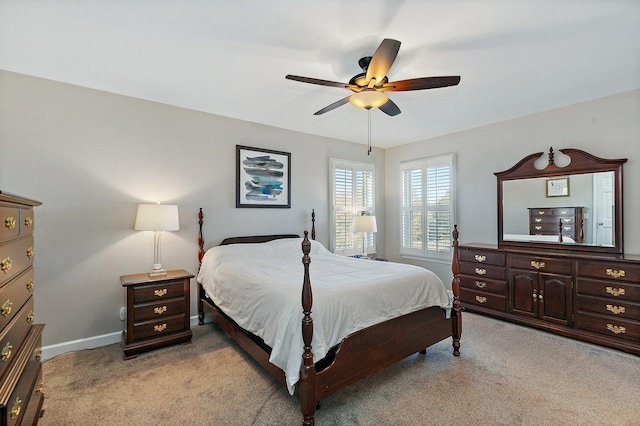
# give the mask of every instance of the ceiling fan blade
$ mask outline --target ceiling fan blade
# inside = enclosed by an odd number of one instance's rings
[[[314,113],[314,115],[320,115],[330,111],[339,107],[349,102],[350,95],[346,97],[329,105]]]
[[[429,89],[452,86],[459,84],[460,80],[460,76],[442,76],[438,77],[429,77],[419,78],[390,82],[382,86],[382,91],[388,92],[395,91],[407,91]]]
[[[386,102],[386,103],[379,107],[380,110],[390,116],[395,116],[401,113],[401,111],[397,105],[390,99]]]
[[[338,87],[355,90],[359,90],[359,87],[351,84],[337,82],[319,79],[299,76],[293,75],[286,75],[286,79],[307,83],[325,86],[334,87]]]
[[[400,48],[401,42],[393,39],[384,39],[376,50],[367,69],[366,76],[366,82],[368,83],[373,79],[375,79],[376,84],[379,84],[384,78],[394,62]]]

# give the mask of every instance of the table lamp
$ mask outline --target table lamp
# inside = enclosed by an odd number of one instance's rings
[[[365,236],[364,234],[367,233],[377,232],[377,228],[375,216],[369,215],[359,215],[354,217],[353,228],[353,233],[362,233],[362,245],[363,243],[362,257],[365,258],[367,257],[366,251]]]
[[[162,231],[175,231],[179,230],[179,224],[178,205],[147,204],[139,204],[138,207],[134,229],[142,231],[154,231],[154,258],[152,270],[149,273],[150,276],[158,276],[165,275],[168,273],[162,267],[160,259],[161,258],[160,249],[160,239]]]

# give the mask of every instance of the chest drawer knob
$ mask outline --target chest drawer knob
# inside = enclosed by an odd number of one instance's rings
[[[38,348],[35,353],[35,356],[36,360],[40,361],[42,358],[42,349],[40,348]]]
[[[625,295],[625,289],[623,288],[618,288],[606,287],[606,292],[616,297],[618,296]]]
[[[0,262],[0,269],[5,272],[5,274],[11,269],[12,263],[12,259],[9,257],[5,257],[7,258],[3,258]]]
[[[487,300],[486,297],[480,296],[476,296],[475,299],[480,303],[486,303]]]
[[[542,226],[538,225],[537,224],[534,228],[539,231],[540,230],[542,229]]]
[[[539,216],[540,215],[544,215],[545,213],[545,211],[538,211]]]
[[[615,306],[608,304],[607,306],[606,304],[606,309],[611,312],[617,315],[619,314],[623,314],[627,311],[626,310],[624,306]]]
[[[33,224],[33,219],[32,217],[28,217],[24,219],[24,223],[25,227],[30,228]]]
[[[533,220],[537,223],[543,222],[542,221],[542,219],[540,218],[536,218]]]
[[[166,312],[167,310],[167,306],[160,306],[158,307],[154,307],[154,313],[160,315]]]
[[[480,281],[475,281],[475,285],[479,288],[485,288],[486,286],[486,282]]]
[[[33,324],[34,320],[34,314],[32,310],[28,315],[27,314],[26,320],[29,324]]]
[[[626,332],[626,328],[623,326],[619,326],[608,323],[607,325],[607,329],[615,334],[625,334]]]
[[[16,227],[16,220],[11,216],[10,216],[5,219],[5,227],[11,230]]]
[[[167,329],[167,325],[168,324],[164,323],[159,325],[154,325],[154,331],[157,332],[162,332]]]
[[[545,262],[531,261],[530,265],[536,269],[538,269],[538,270],[543,268],[546,266]]]
[[[13,346],[9,341],[5,346],[0,353],[0,359],[4,362],[5,362],[11,357],[12,351]]]
[[[18,397],[17,397],[13,406],[10,412],[11,419],[15,419],[20,415],[22,402],[24,402]]]
[[[608,268],[607,270],[606,268],[606,274],[612,277],[618,279],[616,278],[625,277],[625,275],[626,275],[624,270],[617,270]]]
[[[475,268],[475,273],[479,275],[486,275],[487,272],[486,269],[480,268]]]
[[[480,255],[475,255],[475,259],[476,261],[481,263],[485,261],[486,260],[486,256]]]
[[[166,289],[158,289],[154,291],[154,294],[159,297],[161,297],[165,296],[168,292],[169,291],[165,288]]]
[[[34,280],[32,279],[30,279],[26,284],[28,291],[32,291],[34,287]]]
[[[31,259],[34,257],[34,251],[33,247],[29,247],[26,252],[28,258]]]
[[[6,318],[11,312],[13,303],[8,299],[8,300],[4,302],[0,310],[0,314]]]

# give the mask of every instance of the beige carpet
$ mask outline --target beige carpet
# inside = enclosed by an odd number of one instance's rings
[[[461,358],[452,357],[450,340],[431,347],[425,356],[415,355],[325,400],[316,415],[317,425],[640,425],[640,357],[579,342],[540,331],[464,312]],[[134,360],[122,361],[122,348],[118,344],[59,356],[44,363],[45,412],[40,425],[298,425],[302,419],[297,401],[273,380],[238,347],[212,324],[193,327],[194,339],[192,344],[172,346],[143,354]]]

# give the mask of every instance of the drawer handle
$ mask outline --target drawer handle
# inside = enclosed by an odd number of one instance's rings
[[[480,303],[486,303],[487,301],[486,297],[480,296],[475,296],[476,301]]]
[[[27,257],[30,259],[32,259],[34,256],[34,251],[33,247],[29,247],[26,252]]]
[[[159,289],[154,291],[154,294],[159,297],[165,296],[168,292],[169,291],[165,288],[166,289]]]
[[[543,222],[542,221],[542,219],[540,218],[536,218],[533,220],[537,223]]]
[[[6,362],[11,356],[13,346],[12,346],[10,342],[8,342],[5,347],[4,347],[0,353],[0,359],[4,362]]]
[[[545,262],[531,261],[530,265],[536,269],[546,268],[544,267],[546,266]]]
[[[567,214],[569,212],[565,210],[562,210],[561,213],[563,215]]]
[[[167,329],[167,325],[168,324],[164,323],[160,325],[154,325],[154,331],[157,332],[161,332]]]
[[[42,358],[42,349],[40,348],[38,348],[35,353],[35,356],[36,360],[40,361]]]
[[[162,306],[160,307],[154,307],[154,313],[160,315],[166,312],[167,310],[167,306]]]
[[[13,406],[10,413],[11,417],[11,419],[15,419],[20,415],[21,409],[22,400],[18,397],[17,397]]]
[[[479,288],[485,288],[486,286],[486,282],[480,281],[475,281],[475,285]]]
[[[617,315],[626,313],[626,308],[623,306],[615,306],[608,304],[607,306],[606,304],[606,309],[611,312]]]
[[[540,215],[544,215],[545,213],[545,211],[538,211],[539,216]]]
[[[486,261],[486,256],[480,255],[475,255],[475,260],[481,263],[485,261]]]
[[[8,300],[4,302],[1,308],[0,313],[1,314],[6,318],[11,312],[13,303],[12,303],[9,298]]]
[[[25,227],[30,228],[33,224],[33,219],[32,217],[28,217],[24,219],[24,223]]]
[[[37,394],[41,394],[43,390],[43,381],[41,380],[38,384],[36,388],[36,392]]]
[[[625,275],[626,275],[624,270],[606,269],[606,274],[612,277],[618,279],[616,278],[625,277]]]
[[[608,323],[607,325],[607,329],[615,334],[625,334],[626,332],[626,328],[623,326],[619,326]]]
[[[616,297],[621,295],[625,295],[625,289],[623,288],[618,288],[606,287],[606,292]]]
[[[571,231],[572,229],[572,227],[568,226],[564,226],[563,229],[567,231]]]
[[[28,291],[32,291],[34,287],[34,280],[32,279],[30,279],[26,284]]]
[[[570,218],[565,218],[562,220],[566,223],[571,223],[572,221],[572,219]]]
[[[0,261],[0,269],[6,274],[11,268],[12,264],[12,260],[10,257],[6,257]]]
[[[475,273],[479,275],[486,275],[487,272],[486,269],[482,268],[475,268]]]
[[[11,216],[10,216],[5,219],[5,227],[11,230],[16,227],[16,220]]]
[[[29,324],[33,324],[34,320],[34,314],[32,310],[28,315],[27,314],[26,320]]]
[[[534,229],[539,230],[543,229],[542,228],[542,226],[538,225],[534,226]]]

